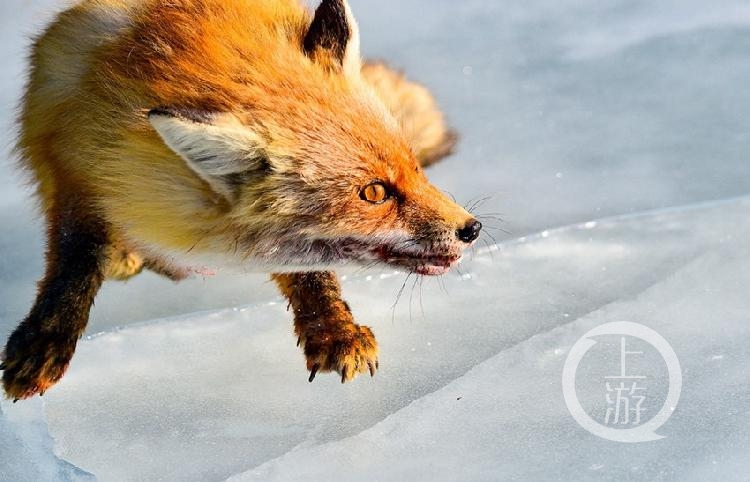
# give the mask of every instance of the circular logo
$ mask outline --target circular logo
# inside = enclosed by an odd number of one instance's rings
[[[562,380],[564,399],[573,418],[587,431],[597,436],[611,441],[629,443],[645,442],[665,438],[655,433],[671,416],[679,400],[682,383],[681,368],[675,352],[666,340],[654,330],[640,324],[629,322],[613,322],[596,327],[585,334],[572,348],[567,358],[563,369]],[[625,335],[638,338],[652,345],[665,360],[669,376],[669,387],[665,403],[655,417],[636,427],[618,429],[606,426],[591,418],[581,405],[577,397],[575,385],[576,372],[580,362],[589,349],[598,342],[588,338],[602,335]],[[607,377],[619,379],[632,379],[643,378],[625,376],[624,359],[626,354],[641,352],[626,352],[624,337],[622,351],[623,361],[622,376]],[[631,394],[638,388],[635,380],[630,391]],[[625,383],[621,382],[621,389],[615,390],[624,390]],[[617,399],[618,409],[620,392]]]

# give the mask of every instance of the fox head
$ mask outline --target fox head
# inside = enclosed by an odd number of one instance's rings
[[[396,120],[362,78],[358,30],[346,0],[324,0],[297,35],[290,36],[288,49],[277,49],[266,67],[255,66],[256,77],[265,71],[265,81],[251,80],[236,88],[231,106],[213,109],[169,105],[151,110],[148,120],[167,146],[228,205],[224,229],[232,239],[226,242],[228,252],[278,270],[316,269],[350,263],[369,264],[383,263],[427,275],[443,274],[459,261],[463,251],[477,239],[482,226],[476,219],[430,184]]]

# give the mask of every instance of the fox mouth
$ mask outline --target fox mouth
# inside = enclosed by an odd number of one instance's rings
[[[420,275],[431,276],[444,275],[462,260],[462,250],[448,244],[427,243],[409,239],[396,241],[382,240],[364,240],[360,238],[344,238],[336,240],[317,240],[309,244],[294,245],[288,249],[305,253],[304,257],[287,259],[281,264],[285,266],[337,266],[343,263],[353,263],[368,266],[372,264],[383,264]]]
[[[422,250],[418,251],[404,250],[400,250],[394,247],[385,245],[377,247],[374,251],[378,259],[384,263],[393,266],[406,269],[412,272],[420,275],[437,276],[445,274],[461,260],[462,256],[459,254],[441,254],[430,251]]]

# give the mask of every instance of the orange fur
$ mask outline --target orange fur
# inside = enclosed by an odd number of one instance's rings
[[[419,163],[431,163],[449,152],[455,141],[428,91],[380,65],[361,67],[356,24],[345,0],[324,0],[314,17],[295,0],[84,0],[61,14],[34,44],[29,80],[23,102],[19,148],[22,166],[31,174],[50,225],[51,243],[47,273],[34,310],[9,340],[4,383],[10,396],[25,397],[44,389],[60,377],[74,349],[67,340],[65,356],[59,357],[47,346],[41,358],[56,360],[53,378],[19,358],[33,356],[36,345],[24,343],[48,323],[56,323],[56,329],[81,334],[100,279],[127,279],[145,267],[179,280],[194,266],[217,263],[288,273],[275,278],[295,306],[296,331],[306,348],[309,370],[336,370],[347,380],[371,367],[378,348],[368,328],[355,326],[330,273],[304,273],[345,263],[384,263],[425,274],[442,274],[455,264],[482,227],[470,215],[428,182]],[[74,295],[63,286],[94,286],[76,309],[75,329],[67,327],[59,300]],[[304,311],[326,289],[330,307],[311,318]],[[375,183],[383,200],[364,199],[362,190]],[[322,312],[330,314],[328,331],[315,330]],[[59,235],[64,226],[73,226],[70,239]],[[79,261],[87,270],[68,270]]]

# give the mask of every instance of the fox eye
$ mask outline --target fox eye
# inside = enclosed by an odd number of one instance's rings
[[[381,204],[386,201],[389,196],[389,194],[384,184],[380,182],[375,182],[368,185],[362,190],[360,195],[362,199],[371,203],[376,204]]]

